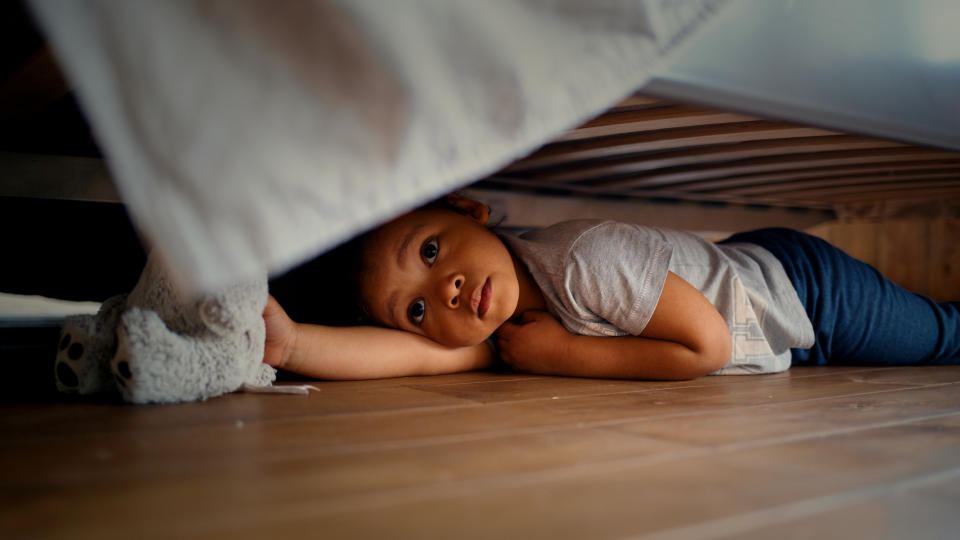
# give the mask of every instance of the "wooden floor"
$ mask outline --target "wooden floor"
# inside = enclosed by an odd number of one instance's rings
[[[105,402],[14,399],[0,405],[0,538],[624,538],[958,538],[960,527],[960,367],[945,368],[795,368],[788,373],[768,376],[708,378],[691,382],[655,383],[540,377],[488,372],[364,382],[322,383],[308,396],[234,394],[207,402],[172,406],[131,406]]]

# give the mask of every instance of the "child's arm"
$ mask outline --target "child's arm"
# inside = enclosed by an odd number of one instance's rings
[[[567,332],[555,318],[543,312],[525,312],[523,324],[505,323],[497,333],[501,358],[519,371],[591,377],[674,380],[694,378],[711,373],[725,366],[731,356],[732,344],[727,325],[714,306],[698,291],[671,271],[668,275],[655,311],[641,336],[605,337],[580,336]]]
[[[264,360],[267,364],[304,375],[321,379],[352,380],[449,373],[478,369],[489,366],[494,357],[490,348],[485,342],[476,346],[453,349],[445,347],[416,334],[385,328],[360,326],[354,327],[333,327],[296,323],[290,319],[274,298],[270,297],[263,313],[267,331]]]

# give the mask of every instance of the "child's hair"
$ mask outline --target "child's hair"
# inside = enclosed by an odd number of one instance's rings
[[[364,234],[310,260],[271,280],[269,285],[270,291],[291,318],[298,322],[331,326],[351,326],[370,323],[359,297],[359,277],[363,269],[363,250],[368,236]]]
[[[277,277],[270,280],[270,291],[291,318],[297,322],[333,326],[351,326],[376,324],[369,315],[369,311],[364,304],[360,294],[360,279],[369,263],[364,257],[367,244],[378,229],[366,232],[335,248]],[[462,209],[448,203],[445,197],[420,206],[417,210],[434,209],[443,209],[464,213]]]

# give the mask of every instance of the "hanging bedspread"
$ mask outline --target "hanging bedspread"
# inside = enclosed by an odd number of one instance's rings
[[[34,11],[75,89],[108,160],[118,190],[144,236],[168,261],[188,286],[202,289],[248,277],[265,269],[276,273],[427,200],[483,177],[642,87],[667,54],[720,9],[723,0],[519,0],[513,1],[403,0],[33,0]]]

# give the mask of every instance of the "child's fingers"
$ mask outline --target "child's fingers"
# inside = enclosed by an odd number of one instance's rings
[[[506,363],[512,367],[514,367],[514,358],[510,350],[508,340],[498,337],[497,340],[497,344],[499,357],[502,361]]]
[[[528,330],[523,327],[526,325],[546,320],[552,320],[552,316],[548,313],[543,311],[535,311],[531,310],[523,313],[518,323],[507,321],[497,330],[496,335],[499,339],[503,339],[507,341],[517,336],[518,332],[522,333]]]
[[[521,316],[521,322],[524,323],[536,322],[551,317],[548,313],[544,311],[534,310],[529,310],[524,312]]]
[[[495,333],[498,340],[504,340],[509,341],[510,336],[514,333],[517,326],[516,324],[510,322],[506,322],[500,326],[500,327]]]

